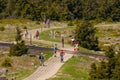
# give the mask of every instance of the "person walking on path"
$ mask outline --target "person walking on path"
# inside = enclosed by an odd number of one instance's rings
[[[75,39],[72,37],[71,40],[71,44],[73,47]]]
[[[64,62],[64,57],[65,53],[62,49],[60,52],[60,61],[63,62]]]
[[[80,50],[79,47],[74,47],[74,52],[73,57],[76,55],[74,54],[78,55],[78,51]]]
[[[64,38],[63,36],[61,40],[62,44],[62,47],[64,47]]]
[[[50,28],[50,19],[47,20],[48,28]]]
[[[39,56],[39,58],[41,66],[44,66],[44,59],[43,52],[41,52]]]
[[[54,57],[56,57],[56,53],[58,49],[57,46],[57,44],[54,44],[53,51],[54,49]]]
[[[47,19],[46,18],[46,14],[44,14],[44,28],[46,28]]]
[[[28,37],[28,31],[26,29],[25,34],[25,39],[29,38]]]
[[[39,31],[37,29],[35,36],[36,39],[40,38],[39,37]]]

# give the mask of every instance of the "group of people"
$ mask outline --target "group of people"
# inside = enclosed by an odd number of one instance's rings
[[[58,50],[57,44],[54,44],[53,49],[54,53],[53,51],[54,55],[54,57],[57,57],[57,51],[59,51],[60,57],[60,61],[63,62],[64,62],[64,58],[65,52],[62,50]],[[79,50],[78,44],[80,44],[76,42],[76,44],[73,37],[71,40],[71,44],[74,45],[74,52],[73,56],[74,58],[75,54],[77,54]],[[44,57],[42,52],[39,57],[41,64],[42,65],[44,65]],[[63,48],[64,46],[64,37],[61,38],[62,46]]]
[[[24,36],[25,34],[25,39],[29,38],[28,37],[28,33],[29,34],[27,30],[26,29]]]
[[[65,52],[62,50],[58,50],[57,45],[58,44],[54,44],[53,50],[54,52],[54,57],[57,57],[57,51],[59,51],[60,55],[60,61],[63,62],[64,62],[64,58]],[[44,55],[42,51],[39,56],[39,58],[41,66],[44,66]]]
[[[59,51],[60,57],[60,61],[63,62],[64,62],[64,57],[65,53],[64,50],[58,50],[57,45],[58,44],[54,44],[53,50],[54,52],[54,57],[57,57],[57,51]],[[39,57],[40,61],[42,66],[44,66],[44,57],[42,52]],[[75,46],[74,48],[74,52],[73,56],[74,58],[75,54],[77,54],[80,49],[79,50],[78,46]],[[76,45],[76,44],[75,43],[75,45]]]
[[[34,38],[38,39],[40,34],[38,30],[35,32]],[[27,30],[26,30],[24,34],[26,40],[27,38],[28,40],[28,36],[29,34]]]
[[[65,52],[62,50],[60,50],[60,58],[61,62],[64,62],[64,58]],[[55,58],[57,53],[58,47],[57,49],[57,44],[55,44],[53,48],[54,52],[54,56]]]

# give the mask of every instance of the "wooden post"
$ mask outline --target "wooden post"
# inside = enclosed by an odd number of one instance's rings
[[[53,37],[55,40],[55,31],[53,31]]]
[[[32,34],[30,34],[30,45],[32,45]]]

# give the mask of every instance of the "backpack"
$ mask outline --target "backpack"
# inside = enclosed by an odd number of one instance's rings
[[[55,45],[53,49],[55,50],[59,50],[58,49]]]
[[[43,55],[41,55],[40,54],[39,59],[44,59]]]

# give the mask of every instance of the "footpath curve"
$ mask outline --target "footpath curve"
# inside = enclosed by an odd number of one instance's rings
[[[32,74],[26,78],[22,80],[45,80],[51,77],[53,77],[64,63],[61,63],[60,60],[59,53],[57,53],[57,57],[52,57],[48,60],[45,62],[45,66],[42,66],[38,67],[38,69]],[[41,39],[39,40],[35,38],[32,36],[32,41],[37,42],[39,42],[45,44],[49,44],[54,45],[52,44],[57,44],[58,48],[61,49],[65,50],[66,53],[65,54],[65,62],[73,56],[73,54],[66,54],[68,53],[73,53],[73,48],[75,48],[69,45],[66,45],[65,43],[64,48],[60,47],[63,45],[61,43],[57,42],[46,41]],[[94,58],[99,61],[99,59],[106,59],[106,57],[102,55],[93,54],[85,53],[79,53],[78,57],[79,56],[87,56],[93,58]],[[64,25],[58,26],[53,26],[50,28],[43,28],[42,31],[49,30],[55,28],[64,28],[62,26],[66,27],[65,26],[65,23]],[[36,29],[28,31],[29,33],[30,34],[36,35],[35,34],[35,33],[38,29],[39,32],[41,29],[41,28],[37,29]]]
[[[45,80],[55,75],[60,68],[64,63],[61,63],[60,60],[59,53],[57,53],[57,57],[52,57],[48,60],[45,62],[45,66],[42,66],[38,67],[38,69],[32,74],[26,78],[22,80]],[[57,44],[59,49],[61,49],[65,50],[66,53],[65,54],[65,62],[70,58],[71,58],[73,54],[66,54],[68,53],[73,53],[73,47],[72,47],[69,45],[65,45],[65,48],[61,48],[62,44],[61,46],[61,43],[57,42],[52,42],[43,40],[41,39],[42,40],[35,39],[32,35],[32,41],[37,42],[44,43],[45,44],[49,44],[53,45],[55,43]],[[93,55],[94,54],[85,53],[81,53],[81,51],[79,55],[82,56],[80,55],[85,56],[86,56],[97,59],[98,57],[98,59],[101,58],[106,58],[104,56],[95,54]],[[64,26],[65,28],[65,24],[62,25],[58,26],[53,26],[50,28],[43,28],[42,32],[43,31],[55,28],[64,28],[60,26]],[[36,29],[28,31],[30,35],[31,33],[33,36],[38,29],[39,32],[40,30],[41,32],[41,28],[37,29]],[[5,43],[7,44],[0,44],[2,46],[9,46],[9,44]],[[3,43],[2,41],[1,43]]]
[[[57,52],[57,57],[53,57],[53,56],[45,62],[45,66],[39,66],[37,70],[32,74],[26,78],[22,80],[45,80],[55,75],[62,65],[69,59],[72,57],[72,54],[69,54],[65,53],[65,58],[64,56],[65,60],[64,59],[65,62],[63,63],[60,62],[59,52]],[[63,46],[66,48],[61,48],[62,44],[61,46],[61,43],[57,42],[52,42],[43,40],[39,40],[35,38],[32,36],[32,41],[36,42],[40,42],[46,44],[51,44],[52,45],[56,43],[59,49],[67,50],[72,51],[73,51],[73,47],[72,47],[68,45]],[[42,29],[41,28],[37,29],[28,31],[29,34],[33,34],[34,35],[37,30],[39,31]],[[42,31],[43,31],[55,28],[63,28],[59,26],[54,26],[50,28],[43,28]]]

